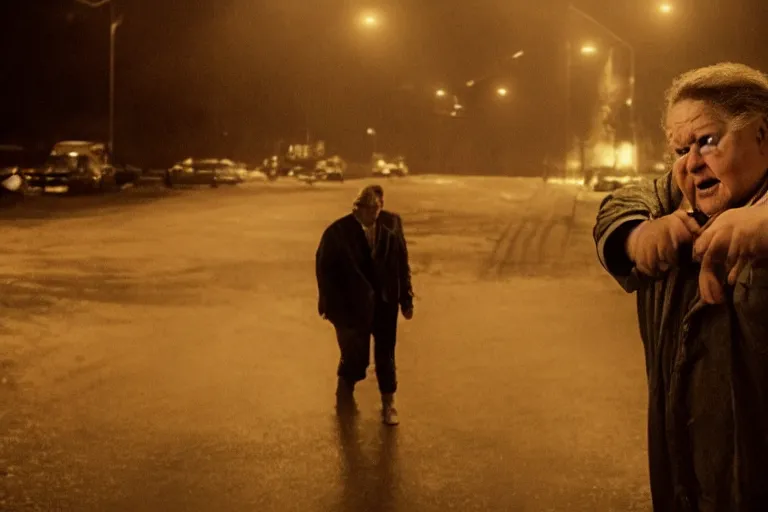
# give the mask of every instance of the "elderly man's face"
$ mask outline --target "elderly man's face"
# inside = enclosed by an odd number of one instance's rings
[[[382,199],[376,198],[373,203],[359,205],[357,209],[357,215],[361,223],[366,226],[372,226],[376,221],[383,207]]]
[[[692,206],[711,216],[749,198],[754,192],[768,168],[768,152],[762,120],[757,120],[744,127],[734,129],[708,104],[700,101],[684,100],[674,105],[669,111],[667,121],[668,138],[671,149],[675,151],[677,160],[673,166],[673,174],[678,185]]]

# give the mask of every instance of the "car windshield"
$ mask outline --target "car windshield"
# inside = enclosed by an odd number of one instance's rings
[[[184,167],[190,167],[196,170],[205,170],[203,171],[221,169],[219,168],[226,167],[220,161],[211,159],[201,160],[194,160],[188,159],[176,165]]]
[[[51,155],[46,161],[46,166],[58,168],[63,169],[76,170],[78,163],[78,155]]]

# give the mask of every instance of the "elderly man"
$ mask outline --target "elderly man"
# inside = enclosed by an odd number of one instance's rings
[[[394,401],[397,385],[395,363],[395,348],[398,316],[400,311],[407,320],[413,316],[413,294],[406,242],[400,216],[383,210],[383,187],[372,185],[362,189],[354,202],[352,212],[331,224],[323,233],[316,255],[316,274],[319,292],[318,313],[334,325],[341,354],[338,370],[337,405],[354,405],[354,385],[365,378],[370,356],[370,339],[373,334],[375,368],[382,399],[382,421],[388,425],[397,425],[399,421]]]

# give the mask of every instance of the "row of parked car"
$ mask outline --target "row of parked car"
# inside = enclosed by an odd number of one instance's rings
[[[605,167],[601,167],[587,170],[585,174],[585,186],[589,189],[596,192],[611,192],[626,186],[654,180],[664,174],[666,167],[662,164],[648,169],[639,171],[631,168],[625,169],[620,169]]]
[[[143,177],[159,179],[168,187],[187,185],[208,185],[214,187],[224,184],[237,184],[264,176],[263,169],[250,167],[245,164],[226,159],[186,159],[163,171],[146,171],[134,166],[113,163],[105,143],[85,141],[65,141],[55,144],[47,156],[15,145],[0,145],[0,196],[5,195],[21,196],[37,192],[79,194],[111,191],[120,189],[129,184],[137,184]]]
[[[276,156],[266,159],[257,167],[227,159],[210,158],[206,159],[188,158],[165,170],[152,172],[128,165],[114,163],[105,144],[91,141],[66,141],[55,144],[49,154],[43,157],[18,146],[0,146],[0,195],[23,195],[32,192],[81,194],[117,190],[128,184],[137,183],[143,177],[161,179],[165,186],[170,188],[189,185],[204,185],[215,187],[222,185],[234,185],[257,179],[275,180],[281,177],[290,177],[310,184],[319,181],[344,181],[348,165],[340,156],[317,158],[283,158]],[[371,175],[381,177],[407,176],[409,171],[403,157],[388,161],[378,154],[373,163]]]

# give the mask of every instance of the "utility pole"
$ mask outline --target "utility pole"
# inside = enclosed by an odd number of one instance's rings
[[[115,108],[115,51],[117,30],[123,22],[122,17],[116,17],[114,0],[75,0],[76,2],[95,9],[108,4],[110,13],[109,74],[109,109],[108,148],[110,155],[114,155]]]
[[[638,166],[638,144],[636,116],[635,93],[636,71],[636,52],[634,46],[615,32],[589,14],[570,3],[569,10],[577,14],[583,18],[599,27],[620,43],[627,48],[630,58],[629,95],[627,105],[630,109],[630,125],[633,142],[633,153],[634,165]],[[569,61],[569,70],[571,54],[569,49],[568,57]]]

